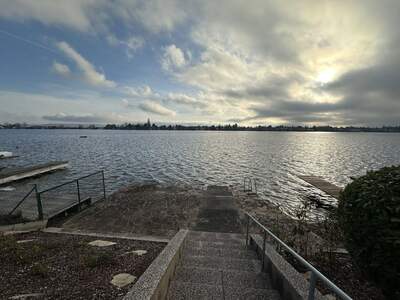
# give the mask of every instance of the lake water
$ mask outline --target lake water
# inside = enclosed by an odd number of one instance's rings
[[[298,132],[221,132],[199,131],[118,131],[96,130],[0,130],[0,151],[11,151],[20,157],[14,159],[0,160],[0,166],[18,166],[41,163],[53,160],[68,160],[70,165],[68,170],[54,173],[35,180],[41,189],[87,174],[100,169],[104,169],[108,191],[113,191],[128,184],[152,181],[163,183],[201,185],[212,184],[242,186],[244,177],[248,176],[258,178],[258,188],[262,197],[280,205],[285,212],[292,213],[306,195],[321,197],[325,201],[334,201],[301,180],[296,176],[314,174],[325,178],[333,183],[343,186],[350,181],[350,177],[362,175],[368,170],[400,163],[400,134],[392,133],[320,133]],[[19,190],[27,189],[25,180],[22,184],[13,185]],[[85,139],[79,137],[87,134]]]

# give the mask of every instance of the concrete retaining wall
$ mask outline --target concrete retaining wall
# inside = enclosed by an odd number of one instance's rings
[[[24,223],[20,223],[9,225],[0,226],[0,232],[17,231],[31,231],[40,230],[47,227],[47,220],[42,220],[44,221],[36,221]]]
[[[124,300],[141,300],[166,299],[168,291],[169,284],[173,276],[178,263],[182,254],[183,243],[188,231],[186,230],[180,230],[170,241],[164,249],[141,276],[124,298]]]
[[[263,254],[265,257],[264,268],[265,272],[270,273],[273,288],[279,291],[282,299],[289,300],[299,300],[308,299],[309,282],[306,278],[291,266],[270,244],[266,243],[265,253],[263,253],[263,240],[261,236],[257,235],[250,235],[250,245],[254,247],[261,260]],[[325,299],[317,289],[315,291],[315,299]]]

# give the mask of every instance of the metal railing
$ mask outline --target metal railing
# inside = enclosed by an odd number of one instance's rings
[[[82,209],[81,208],[82,197],[81,194],[81,186],[80,181],[87,178],[91,177],[95,175],[101,174],[102,187],[102,191],[103,199],[105,200],[106,198],[105,179],[103,170],[102,170],[90,174],[61,184],[41,191],[38,191],[36,194],[38,206],[38,209],[39,219],[43,219],[43,208],[42,203],[43,195],[52,191],[54,191],[66,186],[73,184],[75,186],[78,205],[78,210]]]
[[[253,192],[253,186],[254,188],[255,193],[257,193],[257,178],[245,177],[244,180],[244,187],[243,191],[246,192]]]
[[[264,267],[265,252],[266,246],[266,236],[267,234],[271,237],[282,247],[292,255],[305,267],[311,272],[310,283],[308,294],[308,300],[314,300],[315,296],[316,280],[319,279],[324,283],[338,296],[342,299],[349,300],[353,300],[349,296],[332,282],[302,257],[291,248],[287,245],[269,230],[257,220],[252,216],[246,212],[247,219],[246,236],[246,247],[249,243],[249,232],[250,220],[254,222],[263,232],[263,248],[262,263],[262,267]]]
[[[50,192],[61,188],[62,187],[67,186],[73,184],[75,185],[77,201],[79,211],[81,208],[81,200],[82,202],[81,190],[82,188],[80,182],[85,179],[91,177],[95,175],[101,174],[102,190],[102,194],[104,201],[106,198],[106,193],[105,182],[104,171],[102,170],[90,174],[61,184],[38,192],[38,186],[35,184],[31,190],[25,195],[9,213],[10,216],[34,191],[36,197],[38,216],[38,220],[43,220],[44,216],[42,199],[43,201],[43,195]]]
[[[8,214],[8,215],[12,215],[21,204],[35,191],[35,194],[37,194],[37,186],[35,183],[33,187],[17,204]]]

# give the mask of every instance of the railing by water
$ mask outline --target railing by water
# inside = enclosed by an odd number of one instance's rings
[[[84,182],[85,180],[90,179],[97,175],[101,176],[100,178],[101,184],[101,194],[103,199],[106,200],[106,193],[104,171],[100,169],[100,171],[95,172],[61,184],[41,191],[38,190],[38,186],[35,184],[31,190],[24,196],[10,212],[9,215],[15,212],[15,211],[34,191],[36,198],[37,214],[39,220],[43,220],[45,215],[43,207],[44,197],[49,195],[49,196],[53,201],[61,198],[59,207],[56,208],[58,212],[62,211],[66,209],[72,205],[76,205],[80,211],[82,202],[88,199],[90,197],[84,197],[82,190],[87,189],[85,190],[92,189],[90,190],[97,189],[100,185],[98,184],[89,184]],[[63,205],[64,198],[67,206]],[[48,204],[54,204],[52,203],[45,203]],[[54,192],[54,195],[50,194]]]
[[[243,191],[246,192],[254,193],[254,191],[257,195],[257,178],[245,177],[244,178],[244,186]]]
[[[351,300],[353,299],[349,296],[326,277],[321,273],[313,266],[275,235],[257,220],[252,216],[246,212],[247,219],[246,234],[246,247],[249,243],[249,231],[250,221],[254,222],[263,232],[263,246],[262,265],[264,268],[264,264],[266,245],[266,240],[267,234],[276,242],[287,251],[296,258],[299,263],[300,263],[311,272],[310,282],[308,296],[308,300],[314,300],[315,296],[316,283],[317,279],[321,280],[325,284],[338,296],[342,299],[347,300]]]

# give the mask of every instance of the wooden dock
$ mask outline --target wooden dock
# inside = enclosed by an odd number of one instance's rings
[[[0,185],[32,177],[40,175],[58,170],[66,168],[68,165],[68,161],[54,161],[48,163],[36,165],[28,167],[12,168],[5,168],[0,170]]]
[[[333,197],[337,199],[339,198],[339,195],[342,190],[342,188],[335,185],[329,182],[318,176],[297,176],[301,179],[319,189]]]

